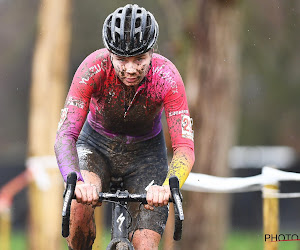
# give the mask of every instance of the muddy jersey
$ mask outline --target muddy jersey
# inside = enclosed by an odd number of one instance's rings
[[[126,87],[119,79],[116,74],[110,59],[109,53],[107,49],[101,49],[92,53],[81,63],[74,76],[64,107],[61,112],[61,118],[58,126],[58,130],[56,139],[55,150],[59,167],[65,180],[67,175],[71,171],[76,171],[80,180],[82,180],[80,173],[77,153],[76,148],[76,142],[83,125],[86,119],[92,128],[99,133],[112,138],[119,137],[127,143],[132,143],[149,139],[159,134],[162,128],[161,117],[164,108],[173,150],[182,147],[188,148],[193,151],[194,146],[193,141],[192,121],[191,121],[183,82],[179,73],[174,65],[167,59],[160,55],[154,53],[149,71],[144,79],[139,85],[134,96],[130,102],[126,101]]]

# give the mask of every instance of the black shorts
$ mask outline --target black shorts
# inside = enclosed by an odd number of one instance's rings
[[[131,193],[146,193],[145,189],[151,182],[154,185],[162,185],[166,177],[168,169],[167,154],[163,131],[155,137],[145,141],[138,142],[127,144],[122,140],[122,136],[113,139],[100,134],[93,130],[89,124],[85,122],[84,126],[79,136],[77,143],[77,148],[79,160],[79,165],[81,170],[87,170],[100,176],[102,183],[102,191],[106,192],[109,191],[110,180],[111,176],[118,177],[123,177],[124,188]],[[162,235],[165,227],[168,215],[168,206],[154,208],[154,211],[147,210],[142,206],[137,203],[130,203],[128,207],[133,220],[130,231],[134,231],[138,229],[150,229]]]

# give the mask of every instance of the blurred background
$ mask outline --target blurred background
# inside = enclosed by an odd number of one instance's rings
[[[277,166],[287,171],[300,172],[298,156],[300,152],[300,115],[299,111],[300,103],[300,31],[300,2],[296,0],[237,1],[233,0],[152,0],[154,1],[134,1],[153,13],[161,27],[157,51],[172,61],[178,68],[184,80],[192,117],[194,121],[196,156],[196,163],[192,171],[219,176],[251,176],[261,173],[261,163],[258,159],[255,164],[247,164],[237,165],[227,160],[231,147],[286,146],[293,152],[294,156],[288,163]],[[0,111],[1,117],[0,144],[0,188],[24,171],[26,159],[29,155],[29,134],[30,94],[33,70],[33,59],[38,37],[44,32],[41,26],[39,16],[41,1],[33,0],[0,0]],[[201,194],[190,192],[186,194],[186,221],[184,235],[188,242],[192,239],[195,243],[188,248],[179,249],[259,249],[263,247],[261,193],[257,192],[227,195],[213,194]],[[93,0],[79,1],[75,0],[70,3],[71,36],[69,45],[67,79],[64,84],[66,91],[78,66],[87,55],[103,46],[101,35],[102,24],[106,16],[117,8],[133,1],[118,0],[101,2]],[[26,234],[30,207],[28,200],[28,188],[26,187],[14,197],[12,216],[12,228],[15,235],[20,235],[23,240],[15,249],[27,249],[27,238]],[[280,230],[292,233],[300,233],[299,215],[300,203],[298,199],[280,199]],[[281,184],[281,190],[288,192],[299,190],[300,185],[295,182]],[[50,95],[44,97],[44,103],[50,103],[56,98]],[[299,249],[298,243],[293,243],[290,249]],[[192,230],[191,221],[199,222]],[[286,244],[282,249],[288,249]],[[58,110],[57,121],[60,115]],[[201,204],[196,203],[200,199]]]

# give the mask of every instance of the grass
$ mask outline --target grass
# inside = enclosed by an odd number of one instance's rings
[[[232,231],[229,235],[225,243],[223,250],[263,250],[264,246],[264,237],[263,233],[259,232],[247,231]],[[12,234],[11,250],[28,250],[27,245],[27,241],[25,232],[17,231]],[[300,241],[280,241],[278,250],[300,250]],[[103,239],[104,245],[107,245],[110,239],[109,231],[107,232]],[[67,246],[64,241],[62,249],[66,250]],[[93,249],[100,249],[95,245]],[[266,244],[277,244],[270,242]]]
[[[11,238],[11,250],[27,250],[27,246],[26,237],[25,233],[21,231],[14,231]]]
[[[243,232],[231,232],[227,239],[225,243],[224,250],[263,250],[264,248],[264,234],[261,232],[241,231]],[[278,250],[299,250],[300,248],[300,242],[298,241],[282,241],[278,243]],[[275,244],[277,243],[269,242],[265,244]]]
[[[224,250],[256,250],[263,249],[263,238],[262,234],[257,233],[253,232],[231,232],[228,236],[227,241],[226,239]]]

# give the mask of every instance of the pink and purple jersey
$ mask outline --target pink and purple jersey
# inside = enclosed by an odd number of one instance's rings
[[[72,171],[76,171],[80,180],[82,180],[80,173],[77,153],[76,148],[76,142],[83,125],[86,119],[94,130],[101,134],[112,138],[121,136],[125,139],[126,143],[132,143],[149,139],[157,135],[162,129],[161,117],[164,108],[173,150],[183,147],[194,151],[192,123],[188,108],[184,85],[180,75],[175,66],[167,59],[160,55],[154,53],[150,69],[145,78],[139,86],[132,100],[129,105],[125,105],[125,90],[124,85],[116,75],[107,49],[101,49],[92,53],[81,63],[74,76],[64,107],[61,112],[61,118],[59,123],[55,146],[55,150],[59,167],[65,180],[68,173]]]

